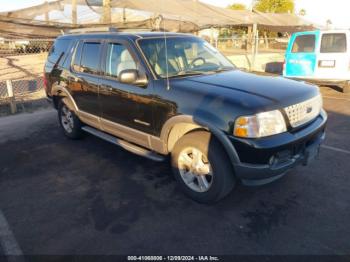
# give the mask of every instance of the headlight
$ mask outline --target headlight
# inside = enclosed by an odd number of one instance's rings
[[[284,118],[282,114],[278,109],[273,111],[265,112],[250,116],[243,116],[236,119],[234,127],[234,135],[238,137],[251,138],[256,138],[269,136],[285,132],[286,130],[286,126]]]

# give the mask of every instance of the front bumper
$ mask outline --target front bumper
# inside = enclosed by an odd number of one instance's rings
[[[289,170],[298,165],[302,164],[307,165],[318,153],[319,148],[325,137],[325,128],[327,120],[327,116],[326,112],[322,110],[321,114],[311,123],[299,130],[294,132],[289,132],[278,135],[260,139],[240,139],[233,137],[229,137],[235,147],[240,158],[240,162],[234,164],[235,171],[237,177],[243,180],[271,180],[271,178],[277,178],[284,174]]]

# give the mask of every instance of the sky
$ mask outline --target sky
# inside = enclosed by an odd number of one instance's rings
[[[296,6],[296,10],[304,9],[306,10],[306,14],[305,18],[310,21],[317,24],[325,25],[327,20],[330,19],[334,27],[339,28],[350,28],[350,17],[349,13],[350,7],[350,0],[334,0],[330,1],[322,0],[295,0]],[[6,11],[28,7],[33,5],[40,4],[44,2],[44,0],[0,0],[0,11]],[[218,6],[225,7],[230,4],[237,3],[242,3],[250,7],[252,0],[200,0],[203,2]]]

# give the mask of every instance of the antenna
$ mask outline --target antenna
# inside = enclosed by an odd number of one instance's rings
[[[170,90],[169,70],[168,62],[168,58],[167,41],[167,36],[165,32],[165,20],[163,16],[161,14],[160,16],[163,22],[163,30],[164,42],[165,48],[164,46],[165,54],[166,74],[166,78],[167,90]],[[162,9],[161,7],[162,12],[164,11],[163,6],[164,8],[164,0],[162,0]]]

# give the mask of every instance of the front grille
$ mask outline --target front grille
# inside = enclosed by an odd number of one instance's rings
[[[293,128],[304,124],[310,121],[315,118],[319,115],[322,108],[322,99],[321,95],[319,95],[315,97],[300,103],[284,108],[285,111],[288,117],[290,124]]]

